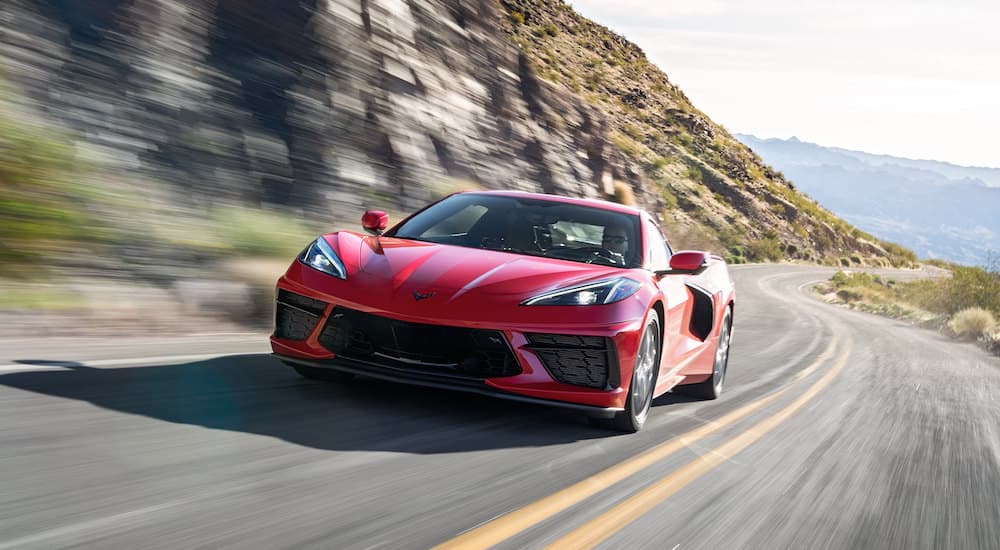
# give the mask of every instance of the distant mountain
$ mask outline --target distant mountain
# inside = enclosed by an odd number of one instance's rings
[[[750,135],[735,134],[737,138],[760,155],[764,161],[781,171],[802,191],[839,216],[879,238],[899,243],[913,250],[922,257],[944,259],[966,264],[983,264],[989,251],[1000,251],[1000,169],[992,168],[964,167],[937,161],[915,160],[821,146],[796,139],[763,139]]]

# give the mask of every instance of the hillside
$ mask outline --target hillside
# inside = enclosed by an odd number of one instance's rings
[[[869,257],[868,263],[880,263],[886,257],[898,264],[913,260],[912,254],[853,228],[795,190],[794,186],[698,109],[656,66],[652,65],[639,48],[607,28],[583,18],[562,1],[502,0],[510,35],[528,59],[540,81],[549,88],[573,93],[599,112],[607,126],[604,156],[612,158],[616,177],[631,184],[640,204],[661,214],[669,233],[684,246],[708,248],[725,252],[732,261],[792,258],[827,262],[848,257]],[[572,124],[557,108],[543,112],[553,126]]]
[[[363,208],[380,207],[405,214],[448,189],[467,187],[518,189],[636,202],[661,216],[675,246],[709,248],[735,261],[793,259],[874,264],[911,262],[913,255],[866,235],[817,205],[701,112],[633,45],[558,1],[430,0],[311,0],[286,4],[259,0],[103,0],[85,3],[9,0],[0,7],[0,62],[4,81],[3,118],[42,142],[70,144],[77,164],[60,163],[43,177],[60,179],[58,209],[84,209],[92,230],[65,231],[52,239],[75,240],[73,246],[25,244],[24,231],[9,247],[94,270],[137,273],[166,285],[187,273],[200,273],[204,264],[233,254],[284,253],[289,246],[269,246],[281,232],[270,230],[278,220],[300,219],[315,229],[354,224]],[[35,225],[59,223],[59,210],[50,204],[41,218],[31,196],[16,195],[12,204]],[[265,224],[239,214],[239,208],[272,211]]]
[[[937,258],[967,264],[985,265],[989,254],[1000,249],[1000,188],[987,185],[986,181],[1000,181],[1000,169],[968,168],[932,161],[919,161],[826,147],[797,140],[762,139],[746,135],[736,136],[795,182],[799,188],[838,215],[868,232],[912,249],[922,257]]]

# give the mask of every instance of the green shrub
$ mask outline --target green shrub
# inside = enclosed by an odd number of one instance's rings
[[[595,91],[603,84],[606,76],[606,70],[600,67],[597,67],[587,73],[584,79],[587,90]],[[595,101],[589,101],[590,103],[595,104],[600,103],[600,97]]]
[[[688,150],[692,150],[696,144],[695,138],[685,131],[681,131],[670,136],[670,141],[676,145]]]
[[[890,260],[894,266],[899,266],[912,264],[918,261],[916,254],[912,251],[906,248],[894,243],[883,241],[879,241],[879,245],[888,252],[890,256]]]
[[[644,139],[644,135],[642,131],[636,126],[630,123],[625,123],[622,128],[625,134],[637,141],[640,141]]]
[[[729,264],[732,265],[744,264],[747,263],[747,259],[745,257],[732,255],[733,254],[726,253],[724,256],[725,261]]]
[[[103,239],[102,227],[86,213],[86,189],[75,182],[80,177],[72,148],[64,137],[47,129],[31,126],[0,117],[0,275],[17,275],[28,266],[43,266],[71,242],[75,248]]]
[[[643,155],[644,151],[644,146],[637,142],[633,139],[625,135],[616,132],[611,134],[610,138],[612,143],[622,152],[628,156],[637,159]]]
[[[831,282],[837,287],[841,287],[845,286],[849,284],[852,276],[843,271],[837,271],[831,278]]]
[[[644,167],[645,172],[652,177],[657,178],[662,176],[664,170],[669,165],[669,161],[665,158],[661,156],[656,156],[652,161],[645,164]]]
[[[517,26],[524,25],[525,21],[525,16],[523,12],[517,11],[511,11],[509,14],[511,21]]]
[[[966,308],[981,307],[991,312],[995,315],[1000,315],[1000,274],[988,272],[981,268],[975,267],[960,267],[952,271],[952,277],[947,280],[947,285],[950,303],[949,312],[956,312]]]
[[[683,175],[688,179],[694,181],[698,183],[704,183],[704,174],[700,168],[693,166],[689,166],[685,171]]]
[[[44,285],[16,283],[0,280],[0,310],[35,310],[56,311],[82,308],[86,306],[86,301],[83,296],[62,285],[48,284]]]
[[[850,303],[860,301],[863,297],[859,289],[853,288],[842,288],[835,293],[843,302]]]
[[[864,272],[853,272],[849,273],[842,271],[837,271],[830,280],[836,288],[852,287],[867,288],[880,290],[885,287],[880,277],[871,275]]]
[[[922,280],[902,283],[899,286],[902,297],[909,302],[929,311],[951,315],[968,308],[980,307],[991,312],[996,316],[1000,316],[1000,274],[987,272],[981,268],[956,266],[952,268],[952,278]]]
[[[779,239],[775,237],[769,237],[750,241],[747,245],[748,258],[753,261],[780,261],[784,256],[781,243]]]
[[[724,257],[727,263],[734,264],[740,264],[747,263],[747,250],[745,246],[739,245],[735,245],[725,250]]]
[[[663,189],[661,194],[664,200],[665,208],[668,210],[675,210],[678,206],[678,201],[676,197],[671,190],[667,189]]]

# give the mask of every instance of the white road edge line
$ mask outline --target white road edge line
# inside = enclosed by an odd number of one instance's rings
[[[256,353],[235,353],[231,354],[221,353],[190,355],[176,355],[97,360],[80,362],[84,367],[105,367],[127,365],[146,365],[161,363],[205,360],[220,357],[234,357],[254,355],[258,355],[263,352]],[[0,372],[35,370],[44,370],[68,368],[57,364],[32,364],[28,363],[0,365]],[[74,361],[65,361],[69,364]]]

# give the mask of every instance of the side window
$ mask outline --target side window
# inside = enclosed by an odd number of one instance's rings
[[[664,270],[669,268],[669,259],[672,254],[669,246],[664,239],[658,227],[647,220],[645,225],[650,245],[650,269],[655,271],[658,270]]]

